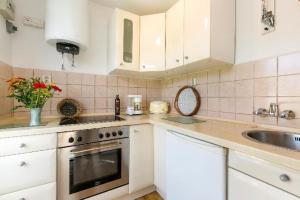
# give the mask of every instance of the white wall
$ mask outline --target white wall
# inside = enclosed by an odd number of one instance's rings
[[[6,31],[5,19],[0,14],[0,64],[11,64],[11,37]]]
[[[16,67],[30,67],[53,70],[61,70],[61,55],[56,50],[55,46],[52,46],[46,43],[44,36],[44,30],[21,25],[24,16],[29,16],[34,18],[43,19],[45,18],[45,0],[15,0],[17,10],[16,13],[16,23],[19,29],[19,31],[13,36],[12,45],[12,65]],[[72,68],[66,58],[66,71],[71,71],[84,73],[107,74],[107,35],[108,19],[112,13],[112,9],[100,6],[100,5],[90,1],[90,46],[88,50],[80,52],[80,55],[75,57],[76,63],[75,62],[76,68]]]
[[[236,62],[240,63],[288,53],[300,50],[300,2],[297,0],[276,0],[276,17],[277,23],[275,32],[266,35],[262,35],[260,19],[261,17],[261,0],[237,0],[237,43]]]

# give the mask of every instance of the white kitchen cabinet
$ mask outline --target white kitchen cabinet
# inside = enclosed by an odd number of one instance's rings
[[[166,199],[166,149],[166,140],[167,130],[158,126],[154,126],[154,184],[156,187],[157,192],[165,199]]]
[[[168,130],[166,142],[166,184],[167,182],[166,196],[168,200],[181,200],[185,199],[192,200],[198,200],[203,199],[212,200],[226,200],[226,152],[224,148],[219,146],[196,139],[174,131]]]
[[[212,0],[185,0],[185,5],[184,28],[184,57],[185,61],[184,63],[188,64],[196,61],[205,59],[210,57],[210,26],[211,4],[210,4]]]
[[[154,149],[153,136],[153,127],[149,124],[144,125],[130,126],[130,155],[129,188],[129,193],[133,193],[146,188],[153,185],[154,181],[154,152],[153,147]]]
[[[56,182],[56,150],[52,150],[42,151],[31,153],[9,156],[0,157],[0,164],[1,168],[0,172],[1,182],[0,191],[0,195],[6,194],[29,188],[38,186],[53,182]]]
[[[245,174],[230,168],[229,167],[228,177],[229,175],[228,194],[228,200],[300,200],[300,198],[297,197],[289,193],[283,191],[273,186],[267,184],[257,179],[251,177]]]
[[[179,0],[175,5],[166,12],[166,70],[178,67],[183,65],[183,48],[184,18],[184,0]]]
[[[6,138],[0,139],[0,156],[4,156],[18,154],[27,153],[31,152],[44,150],[55,149],[57,145],[57,135],[55,134],[46,134],[42,135],[38,135],[28,136],[16,137]]]
[[[165,19],[166,18],[165,13],[156,14],[143,16],[140,17],[140,71],[165,71],[165,43],[166,33],[165,28],[166,24]]]
[[[45,185],[44,185],[28,189],[19,191],[1,196],[0,195],[0,200],[56,200],[56,183],[50,183]]]
[[[166,20],[166,68],[170,69],[182,66],[194,64],[193,67],[208,67],[213,65],[218,66],[233,64],[235,61],[235,0],[181,0],[167,11]]]
[[[140,18],[139,16],[134,14],[117,8],[115,9],[109,25],[110,25],[109,30],[109,37],[108,58],[109,72],[120,69],[120,70],[139,71],[139,60],[140,32],[139,28]]]

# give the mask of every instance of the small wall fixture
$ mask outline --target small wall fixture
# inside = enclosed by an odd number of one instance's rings
[[[66,43],[60,42],[61,43],[57,43],[56,46],[57,51],[61,53],[62,55],[62,70],[64,70],[64,55],[65,53],[73,55],[72,56],[72,67],[75,67],[74,62],[74,56],[79,54],[80,50],[80,47],[76,45],[70,43]]]
[[[275,31],[275,0],[262,0],[262,12],[261,17],[262,29],[262,33],[265,34]]]

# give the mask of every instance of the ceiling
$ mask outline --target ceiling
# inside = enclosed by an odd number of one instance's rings
[[[120,8],[134,13],[140,15],[144,15],[158,13],[164,12],[169,9],[172,5],[178,1],[179,0],[93,0],[105,6],[115,8]]]

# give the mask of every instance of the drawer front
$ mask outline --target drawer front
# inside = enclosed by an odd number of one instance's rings
[[[41,151],[32,153],[10,156],[0,157],[0,163],[1,169],[0,171],[1,183],[5,183],[0,185],[0,195],[8,194],[17,191],[53,182],[56,182],[56,150],[48,150],[46,151]]]
[[[56,134],[47,134],[43,135],[37,135],[31,136],[17,137],[0,139],[0,156],[6,156],[10,155],[26,153],[44,150],[55,149],[57,145],[57,138]]]
[[[229,166],[237,170],[245,173],[251,176],[282,189],[300,197],[300,171],[298,171],[278,165],[249,155],[240,152],[230,151],[229,156]]]
[[[52,183],[48,184],[20,191],[12,193],[6,195],[0,196],[0,200],[43,200],[56,200],[56,183]]]

